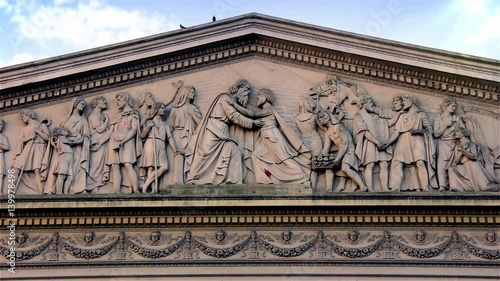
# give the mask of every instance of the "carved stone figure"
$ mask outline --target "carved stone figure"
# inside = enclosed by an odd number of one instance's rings
[[[237,103],[246,107],[250,90],[250,84],[245,80],[240,80],[230,88],[230,94],[222,94],[218,95],[209,108],[207,114],[200,125],[201,127],[197,134],[193,136],[193,153],[186,158],[187,183],[198,184],[242,184],[246,172],[245,169],[243,152],[238,146],[238,142],[230,135],[230,125],[233,123],[244,128],[263,127],[263,121],[259,120],[253,120],[238,112],[232,104]]]
[[[457,141],[454,133],[461,128],[466,128],[461,118],[454,114],[456,107],[456,102],[446,97],[441,104],[442,114],[437,117],[434,121],[434,136],[438,139],[437,154],[438,152],[436,170],[438,178],[438,182],[440,190],[449,190],[448,168],[453,164],[453,157]]]
[[[141,138],[145,140],[143,148],[143,152],[138,166],[141,168],[145,178],[145,181],[142,187],[142,191],[146,192],[151,184],[155,183],[153,187],[153,193],[158,193],[158,178],[162,176],[168,169],[168,163],[166,145],[167,141],[176,155],[179,151],[171,135],[171,128],[162,119],[166,112],[166,106],[162,103],[156,103],[153,107],[151,113],[153,117],[145,123],[141,129]]]
[[[89,191],[98,191],[94,189],[105,185],[109,180],[109,167],[106,163],[106,157],[108,150],[108,143],[110,136],[109,126],[110,122],[109,117],[101,112],[107,109],[107,103],[104,97],[99,96],[92,99],[91,105],[93,109],[88,118],[90,130],[90,146],[91,154],[90,152],[89,179]]]
[[[142,154],[142,143],[140,137],[140,126],[139,113],[133,109],[131,96],[126,92],[116,93],[116,100],[119,111],[116,116],[111,122],[111,136],[109,142],[106,164],[111,166],[113,187],[115,193],[120,193],[122,182],[121,168],[124,167],[125,178],[129,183],[123,182],[123,184],[131,187],[132,192],[139,193],[139,181],[138,176],[134,168],[134,165]]]
[[[152,109],[156,102],[156,101],[153,95],[149,92],[145,92],[139,99],[139,108],[140,108],[144,107],[145,109],[144,115],[141,119],[141,127],[142,127],[144,123],[153,118],[153,111]]]
[[[44,152],[46,149],[49,138],[49,130],[47,126],[47,120],[38,121],[34,111],[27,109],[22,109],[20,115],[22,120],[26,125],[20,130],[20,136],[12,166],[17,170],[17,186],[22,179],[22,173],[34,173],[36,184],[36,192],[42,195],[43,191],[42,178],[40,173],[44,156]]]
[[[73,174],[73,153],[71,146],[70,147],[71,142],[69,139],[70,133],[67,129],[58,127],[53,129],[52,134],[50,140],[50,144],[54,147],[56,156],[58,157],[54,157],[51,164],[53,167],[52,173],[56,176],[55,189],[57,193],[68,194],[70,189],[71,181]]]
[[[173,138],[181,153],[176,156],[174,169],[175,179],[176,183],[184,183],[184,168],[183,168],[185,160],[183,155],[184,155],[191,140],[191,138],[202,118],[202,115],[198,106],[193,103],[196,93],[195,87],[188,86],[183,88],[177,101],[171,110],[167,121],[173,130],[172,134]]]
[[[345,83],[337,77],[329,77],[322,85],[323,90],[328,94],[326,104],[326,110],[332,114],[338,121],[342,121],[346,113],[345,103],[348,98],[347,92],[340,90],[339,83]],[[349,86],[346,83],[347,88]]]
[[[317,131],[317,125],[316,114],[317,106],[314,100],[310,98],[306,98],[299,102],[298,112],[299,112],[295,119],[296,126],[301,134],[302,141],[308,150],[309,154],[313,157],[321,155],[321,151],[323,147],[322,141],[321,137]],[[318,175],[317,171],[311,169],[310,178],[312,188],[315,189],[317,185]]]
[[[389,137],[389,129],[387,123],[377,115],[368,111],[369,109],[374,107],[372,96],[363,95],[357,102],[360,109],[354,117],[353,127],[356,140],[356,155],[360,161],[360,165],[364,167],[364,180],[370,191],[374,191],[373,178],[373,169],[376,163],[380,168],[379,174],[382,191],[388,191],[389,175],[388,166],[392,156],[392,152],[390,148],[386,147],[382,149],[383,144]]]
[[[361,191],[367,191],[367,187],[358,174],[358,162],[355,155],[353,139],[345,127],[337,120],[327,112],[322,111],[318,113],[318,121],[320,125],[326,127],[324,146],[322,152],[323,155],[328,155],[331,147],[332,142],[338,147],[338,151],[334,161],[334,168],[340,168],[341,173],[342,172],[354,182]],[[327,189],[333,189],[334,171],[332,170],[326,170],[326,179]]]
[[[71,173],[68,173],[69,183],[64,185],[64,190],[59,190],[55,189],[57,180],[55,178],[57,169],[60,169],[61,162],[58,158],[61,154],[48,152],[44,157],[44,166],[49,167],[50,161],[50,169],[44,170],[49,172],[44,192],[47,193],[58,193],[62,191],[69,194],[81,193],[87,190],[87,178],[89,169],[90,149],[90,131],[88,121],[83,115],[86,104],[84,98],[75,98],[71,104],[68,113],[60,124],[60,127],[67,129],[69,133],[66,142],[71,147],[72,153],[72,162]]]
[[[389,186],[391,190],[400,190],[403,177],[403,165],[416,164],[418,172],[419,186],[418,191],[427,191],[430,189],[429,180],[429,175],[433,174],[434,156],[435,149],[432,137],[432,127],[426,113],[419,110],[416,104],[417,100],[415,96],[406,94],[403,98],[403,108],[404,112],[398,119],[395,125],[395,131],[386,143],[387,146],[397,139],[392,161],[391,166],[391,177]]]
[[[300,137],[273,108],[274,96],[271,90],[267,89],[261,89],[257,97],[257,103],[258,107],[254,112],[236,104],[233,106],[240,112],[249,116],[256,117],[261,117],[264,124],[257,134],[254,150],[252,156],[252,160],[257,183],[270,184],[288,183],[289,184],[303,184],[310,188],[309,176],[303,169],[306,165],[300,166],[298,156],[307,151]]]
[[[10,149],[9,141],[8,141],[7,137],[2,134],[1,134],[3,130],[4,126],[5,123],[3,119],[0,119],[0,194],[2,194],[3,188],[3,179],[7,172],[4,155],[4,152],[9,151]]]
[[[455,137],[459,142],[455,150],[455,154],[453,164],[449,169],[450,190],[455,191],[473,191],[477,192],[484,191],[500,191],[500,185],[497,179],[490,175],[481,163],[479,148],[476,144],[469,139],[469,132],[464,128],[458,128],[455,132]]]

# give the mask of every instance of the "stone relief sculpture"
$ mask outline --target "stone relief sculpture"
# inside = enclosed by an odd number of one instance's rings
[[[38,121],[35,112],[29,109],[23,109],[20,114],[21,118],[25,125],[21,130],[18,144],[12,165],[16,170],[16,187],[19,186],[19,183],[24,180],[23,176],[33,173],[35,177],[35,186],[32,188],[26,179],[25,184],[39,194],[43,194],[43,188],[41,172],[44,155],[49,137],[49,130],[47,126],[51,123],[46,119]]]
[[[314,157],[320,156],[322,151],[323,145],[321,137],[317,131],[317,123],[316,116],[317,106],[312,98],[305,98],[299,102],[298,112],[299,112],[295,119],[295,123],[301,135],[301,138],[310,155],[309,162]],[[318,176],[318,172],[312,169],[311,168],[310,176],[311,186],[314,190],[317,185]]]
[[[456,103],[454,100],[445,98],[441,104],[442,113],[434,121],[434,136],[438,139],[437,144],[437,172],[439,188],[441,190],[449,190],[448,170],[453,162],[453,157],[457,141],[455,135],[456,131],[466,127],[461,118],[455,115]]]
[[[53,129],[51,136],[50,143],[54,148],[56,157],[53,158],[51,165],[53,165],[52,174],[56,176],[55,185],[55,189],[57,193],[70,194],[70,186],[72,183],[74,159],[72,149],[70,145],[71,141],[69,140],[70,136],[70,132],[65,128],[57,127]]]
[[[332,142],[338,147],[338,151],[335,157],[333,164],[334,169],[338,169],[348,177],[353,180],[357,187],[362,191],[367,191],[368,187],[364,183],[358,173],[358,159],[356,158],[354,144],[352,137],[345,127],[337,120],[327,112],[322,111],[318,113],[318,121],[320,125],[326,127],[324,146],[322,152],[323,156],[329,154]],[[333,190],[334,170],[326,170],[326,182],[327,188]],[[341,188],[345,186],[345,184],[340,184]],[[356,190],[347,190],[351,192]],[[339,192],[343,190],[335,190]]]
[[[359,111],[354,117],[353,128],[354,126],[354,135],[356,139],[356,147],[355,151],[356,155],[360,161],[360,165],[364,167],[364,180],[370,191],[374,191],[373,178],[373,169],[376,163],[380,169],[379,175],[380,179],[381,191],[388,191],[389,175],[389,162],[392,158],[392,150],[387,146],[382,145],[389,137],[389,128],[385,120],[380,119],[379,116],[371,112],[374,105],[372,97],[365,95],[358,99],[357,103],[359,107]]]
[[[69,133],[64,142],[71,147],[72,161],[71,173],[68,174],[69,179],[69,183],[65,183],[64,190],[56,190],[56,170],[61,168],[59,166],[63,164],[59,160],[60,152],[53,153],[51,145],[46,151],[43,162],[43,172],[47,179],[44,192],[50,194],[63,192],[71,194],[86,192],[87,186],[87,178],[89,170],[90,150],[90,130],[88,120],[83,116],[86,103],[83,98],[75,98],[72,102],[68,112],[59,127],[67,129]]]
[[[127,93],[121,92],[115,95],[119,111],[116,116],[111,122],[111,135],[108,147],[108,152],[106,162],[107,165],[111,166],[113,189],[113,193],[120,193],[122,184],[130,187],[132,192],[136,193],[140,192],[139,179],[134,166],[142,154],[142,144],[140,136],[140,119],[139,114],[132,106],[132,97]],[[126,181],[122,182],[122,178],[121,168],[123,168]]]
[[[271,90],[267,89],[261,89],[257,97],[257,107],[253,112],[237,104],[234,104],[235,108],[240,112],[253,117],[262,117],[263,125],[258,132],[256,137],[255,146],[252,156],[252,160],[257,183],[272,184],[284,183],[293,184],[303,184],[310,188],[309,171],[304,171],[306,164],[300,165],[299,155],[307,151],[300,137],[273,108],[274,96]]]
[[[498,191],[498,148],[490,147],[480,122],[471,116],[457,116],[455,100],[446,98],[442,101],[440,115],[430,112],[431,119],[417,105],[417,98],[411,94],[392,97],[392,109],[376,107],[372,96],[359,85],[344,82],[338,77],[329,77],[325,82],[316,84],[308,95],[298,99],[298,112],[293,111],[287,102],[285,107],[276,106],[275,95],[270,88],[261,89],[256,97],[256,106],[247,105],[251,89],[249,81],[240,80],[213,100],[204,118],[200,109],[195,103],[196,89],[192,86],[185,86],[182,80],[173,84],[176,93],[167,97],[169,104],[157,103],[152,93],[145,93],[138,99],[144,111],[143,118],[132,106],[132,97],[124,91],[115,95],[118,111],[115,118],[111,119],[104,112],[108,107],[104,97],[98,96],[91,100],[92,110],[86,119],[84,114],[86,103],[82,98],[76,98],[70,103],[67,115],[50,131],[50,120],[38,121],[34,112],[28,109],[21,110],[21,118],[25,125],[20,131],[20,139],[15,153],[8,152],[10,139],[0,134],[0,178],[5,177],[7,165],[16,169],[20,194],[62,193],[69,194],[86,192],[99,193],[141,192],[157,192],[166,185],[187,183],[192,184],[299,184],[317,191],[352,192],[359,190],[375,192],[400,191]],[[14,155],[6,166],[3,156],[6,152]],[[318,179],[318,173],[325,172],[325,179]],[[173,105],[167,118],[168,104]],[[4,122],[0,121],[0,133]]]
[[[3,119],[0,119],[0,195],[2,194],[3,190],[3,180],[5,175],[7,175],[7,170],[5,162],[4,153],[5,152],[10,150],[10,145],[8,140],[6,136],[2,134],[5,123]]]
[[[139,108],[145,108],[145,111],[143,116],[141,119],[141,127],[142,127],[144,123],[153,118],[152,109],[156,102],[155,98],[154,97],[151,92],[146,92],[142,94],[142,95],[139,99]]]
[[[488,172],[481,163],[479,148],[476,144],[469,139],[470,133],[463,127],[459,127],[454,132],[455,138],[458,142],[455,148],[453,164],[449,169],[449,173],[450,189],[453,191],[473,191],[477,192],[484,191],[500,191],[500,181],[488,173]]]
[[[198,106],[193,102],[196,95],[196,91],[194,87],[190,86],[185,86],[180,92],[180,94],[176,102],[170,112],[167,122],[173,130],[172,132],[172,136],[180,152],[175,157],[179,159],[174,160],[175,166],[173,167],[175,176],[175,183],[183,183],[185,179],[184,174],[184,163],[185,161],[184,156],[193,135],[202,119],[202,115]]]
[[[92,192],[97,192],[99,188],[105,185],[109,181],[110,167],[106,163],[106,157],[108,150],[108,145],[110,137],[110,118],[101,112],[107,109],[107,103],[104,97],[99,96],[92,99],[91,103],[93,110],[88,117],[90,132],[90,153],[89,176],[89,186],[88,190]]]
[[[236,110],[233,104],[237,103],[242,106],[246,107],[250,90],[250,84],[245,80],[239,80],[236,84],[231,87],[229,94],[223,93],[216,97],[201,124],[201,128],[195,136],[193,136],[194,141],[192,154],[187,156],[186,162],[187,176],[187,183],[200,184],[226,184],[228,183],[239,184],[243,183],[245,173],[245,169],[243,153],[238,146],[238,142],[230,135],[230,127],[231,123],[245,128],[262,127],[265,123],[261,120],[253,120]]]
[[[141,157],[138,165],[141,169],[141,176],[145,179],[142,188],[142,192],[147,192],[150,185],[154,184],[152,190],[153,193],[158,193],[158,178],[160,177],[169,169],[167,156],[166,143],[168,142],[175,154],[180,153],[172,137],[170,126],[162,119],[166,112],[166,105],[158,102],[152,107],[151,116],[154,117],[146,122],[141,129],[141,138],[145,140]]]
[[[391,165],[391,176],[389,186],[390,190],[400,190],[403,177],[403,165],[416,164],[418,172],[419,186],[418,191],[430,191],[430,185],[429,178],[433,176],[434,171],[433,169],[435,162],[435,149],[432,137],[432,127],[426,113],[420,111],[416,105],[417,100],[414,95],[405,95],[403,98],[403,108],[404,112],[397,120],[394,133],[385,145],[391,144],[395,140],[397,140]]]

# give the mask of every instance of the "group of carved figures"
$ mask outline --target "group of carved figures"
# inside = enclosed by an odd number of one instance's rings
[[[20,131],[19,140],[11,166],[16,172],[16,187],[21,181],[37,193],[53,194],[96,193],[109,183],[112,193],[141,192],[159,192],[158,187],[168,184],[238,184],[249,183],[272,184],[299,184],[309,188],[317,188],[319,175],[325,174],[326,190],[338,192],[345,191],[399,191],[409,174],[416,175],[416,180],[406,190],[496,191],[500,190],[499,179],[483,160],[482,146],[475,142],[463,119],[455,114],[456,102],[445,97],[441,105],[442,113],[431,123],[426,113],[418,109],[415,95],[395,96],[392,110],[376,107],[372,97],[359,86],[347,83],[333,76],[310,90],[310,94],[299,102],[298,113],[293,121],[284,119],[274,107],[275,97],[270,89],[261,89],[258,93],[256,106],[247,105],[252,86],[245,80],[239,80],[225,93],[219,94],[212,103],[204,117],[194,101],[196,93],[195,87],[174,83],[175,93],[171,103],[156,102],[152,93],[145,93],[139,100],[139,106],[144,109],[144,115],[134,108],[132,98],[128,93],[120,92],[115,97],[118,111],[114,119],[103,113],[107,108],[107,101],[100,95],[91,100],[92,112],[85,117],[86,101],[80,97],[74,100],[62,121],[49,130],[51,120],[39,120],[33,110],[23,109],[20,114],[25,125]],[[8,139],[0,133],[0,173],[6,176],[6,168],[3,153],[10,149]],[[349,121],[346,117],[345,106],[357,106],[358,111]],[[170,182],[165,182],[163,178],[168,173],[172,173]],[[174,155],[167,156],[169,146]],[[4,124],[0,120],[0,132]]]

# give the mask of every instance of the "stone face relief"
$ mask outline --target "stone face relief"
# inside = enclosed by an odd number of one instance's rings
[[[158,193],[159,188],[158,177],[160,177],[169,169],[167,156],[166,143],[170,145],[175,154],[179,154],[179,150],[173,140],[170,127],[163,119],[166,112],[166,105],[158,102],[153,105],[150,114],[153,117],[144,123],[141,129],[141,137],[144,141],[142,154],[138,165],[141,169],[141,178],[143,178],[142,192],[147,192],[149,187],[154,183],[152,190],[153,193]]]
[[[178,148],[180,153],[176,154],[174,162],[175,164],[173,168],[174,170],[175,183],[184,183],[185,179],[184,166],[186,152],[190,149],[189,145],[192,137],[202,119],[202,114],[198,106],[194,102],[196,94],[196,89],[191,86],[187,86],[181,89],[180,86],[176,92],[177,99],[171,110],[167,120],[169,125],[172,129],[172,136]]]
[[[42,194],[43,192],[42,176],[41,175],[42,163],[44,159],[44,153],[47,147],[47,143],[49,139],[49,130],[46,124],[50,124],[50,121],[46,119],[38,122],[36,114],[33,110],[25,109],[20,112],[21,120],[26,124],[20,131],[20,135],[14,158],[12,162],[12,167],[16,169],[17,173],[16,177],[17,181],[16,186],[17,187],[21,181],[29,182],[28,178],[31,178],[30,182],[25,184],[29,188],[33,190],[38,194]],[[32,174],[34,174],[35,179],[32,178]]]
[[[448,97],[442,100],[439,113],[433,118],[419,108],[417,98],[411,94],[393,97],[391,109],[376,106],[374,97],[359,85],[346,82],[338,77],[331,77],[315,85],[292,105],[285,101],[287,108],[299,108],[292,113],[284,111],[280,104],[283,100],[269,88],[262,88],[252,97],[252,85],[247,80],[238,80],[228,91],[217,96],[204,114],[195,102],[196,88],[181,81],[173,83],[174,92],[162,97],[166,103],[156,102],[158,97],[149,92],[142,94],[138,99],[142,115],[133,106],[133,97],[124,91],[115,95],[116,112],[113,118],[107,117],[108,104],[103,96],[91,98],[89,114],[85,114],[87,103],[80,97],[68,104],[68,112],[58,124],[46,119],[39,120],[34,110],[22,109],[20,116],[24,126],[19,129],[19,139],[12,158],[4,160],[4,155],[10,148],[8,143],[16,142],[0,134],[0,173],[2,180],[8,167],[15,168],[18,190],[22,194],[45,194],[160,192],[173,184],[199,184],[290,184],[311,188],[316,192],[458,191],[463,192],[500,191],[497,160],[500,149],[487,147],[480,123],[470,117],[457,114],[457,103]],[[0,133],[5,123],[0,120]]]
[[[113,189],[113,193],[120,193],[122,185],[130,187],[130,191],[135,193],[139,192],[139,179],[134,166],[142,154],[142,144],[140,136],[140,119],[138,111],[133,109],[132,98],[128,93],[122,92],[116,95],[116,101],[119,111],[111,122],[111,135],[108,147],[108,152],[106,161],[106,165],[111,166]]]
[[[89,176],[89,186],[88,190],[97,193],[99,188],[107,184],[109,180],[110,172],[110,167],[106,163],[106,157],[108,150],[108,145],[110,137],[110,119],[108,115],[101,113],[108,108],[107,102],[105,98],[101,96],[97,97],[93,98],[91,104],[93,109],[88,118],[90,130],[90,153]]]
[[[240,150],[239,146],[251,139],[237,139],[238,135],[245,135],[240,131],[243,129],[251,129],[255,127],[263,127],[264,121],[251,119],[236,109],[235,104],[246,108],[250,91],[250,83],[245,80],[240,80],[230,88],[229,94],[224,93],[219,95],[211,105],[206,115],[201,124],[200,130],[193,137],[193,150],[186,158],[187,183],[198,184],[242,184],[246,173],[246,168],[244,160],[245,152]],[[235,132],[231,135],[230,130]],[[236,126],[236,128],[230,128]]]

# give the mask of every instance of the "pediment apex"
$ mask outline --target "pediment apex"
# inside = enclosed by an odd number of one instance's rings
[[[255,13],[244,15],[186,28],[78,52],[18,65],[11,66],[0,69],[0,81],[3,90],[31,83],[41,82],[65,76],[116,66],[124,63],[143,60],[192,48],[211,45],[252,35],[265,37],[277,40],[282,40],[308,48],[314,47],[329,51],[341,52],[371,59],[393,62],[410,67],[416,67],[496,82],[500,82],[500,62],[496,60],[478,57],[435,49],[342,31]]]

